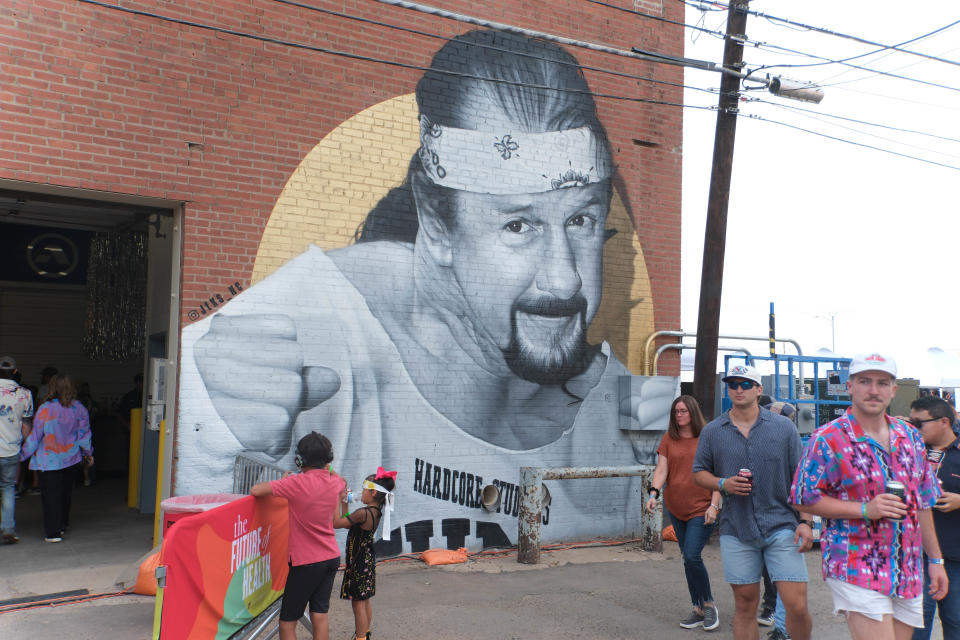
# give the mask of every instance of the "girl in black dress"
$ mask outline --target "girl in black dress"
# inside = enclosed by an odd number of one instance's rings
[[[355,620],[355,640],[367,640],[371,637],[370,628],[372,617],[371,599],[375,593],[376,558],[374,545],[376,532],[382,516],[386,511],[386,522],[383,539],[390,540],[389,514],[392,509],[396,472],[385,472],[381,466],[375,474],[368,475],[364,482],[360,500],[365,506],[351,513],[342,514],[346,490],[341,494],[340,513],[334,520],[334,528],[349,528],[346,544],[346,564],[340,594],[341,599],[351,599]]]

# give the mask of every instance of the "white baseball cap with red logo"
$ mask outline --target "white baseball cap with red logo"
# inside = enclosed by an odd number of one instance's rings
[[[737,365],[730,368],[722,379],[723,383],[732,379],[739,378],[751,381],[758,385],[762,385],[762,379],[760,373],[755,367],[748,365]]]
[[[895,379],[897,376],[897,368],[895,360],[891,357],[880,353],[870,353],[868,354],[859,354],[854,357],[849,368],[849,375],[853,375],[866,371],[877,371],[889,374]]]

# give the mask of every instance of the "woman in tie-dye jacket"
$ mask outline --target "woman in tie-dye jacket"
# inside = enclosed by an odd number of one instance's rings
[[[61,542],[65,530],[69,525],[69,517],[73,487],[81,461],[86,458],[89,465],[93,460],[89,414],[82,404],[76,400],[76,385],[70,377],[60,374],[51,379],[49,395],[36,412],[32,430],[24,441],[20,459],[30,458],[29,468],[38,470],[42,501],[46,542]]]

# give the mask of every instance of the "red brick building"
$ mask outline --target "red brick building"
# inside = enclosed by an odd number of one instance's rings
[[[68,352],[75,340],[52,353],[26,333],[0,325],[0,352],[13,352],[31,371],[55,356],[117,397],[149,356],[170,360],[166,400],[163,494],[181,493],[177,466],[193,464],[183,432],[200,429],[204,419],[178,410],[197,379],[182,377],[181,333],[315,242],[325,251],[350,244],[366,210],[403,178],[417,140],[414,90],[438,50],[451,38],[481,26],[370,0],[348,2],[257,0],[187,3],[174,0],[13,0],[0,9],[0,29],[5,45],[0,56],[0,204],[12,213],[0,218],[3,233],[15,227],[86,230],[91,233],[145,231],[147,272],[143,303],[146,308],[144,357],[129,356],[120,375]],[[641,374],[643,342],[654,329],[675,329],[679,323],[682,69],[564,43],[583,71],[609,142],[614,198],[608,223],[621,211],[617,234],[607,243],[603,271],[604,303],[590,329],[632,373]],[[612,0],[611,4],[565,0],[548,4],[533,2],[441,2],[443,9],[485,20],[626,51],[633,47],[673,55],[683,55],[682,2]],[[0,277],[6,304],[20,307],[67,294],[81,309],[84,284],[60,285],[53,281],[7,283],[14,278]],[[72,336],[83,329],[58,328],[56,319],[44,330]]]

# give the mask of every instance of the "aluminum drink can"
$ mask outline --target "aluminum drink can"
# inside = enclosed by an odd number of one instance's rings
[[[354,492],[350,491],[345,495],[344,502],[348,504],[354,502]]]
[[[905,503],[905,487],[903,483],[895,480],[888,480],[885,484],[885,492],[896,496]],[[889,518],[893,520],[900,520],[903,518]]]
[[[743,468],[739,470],[737,476],[747,479],[749,482],[752,489],[753,479],[752,473],[750,469]]]

